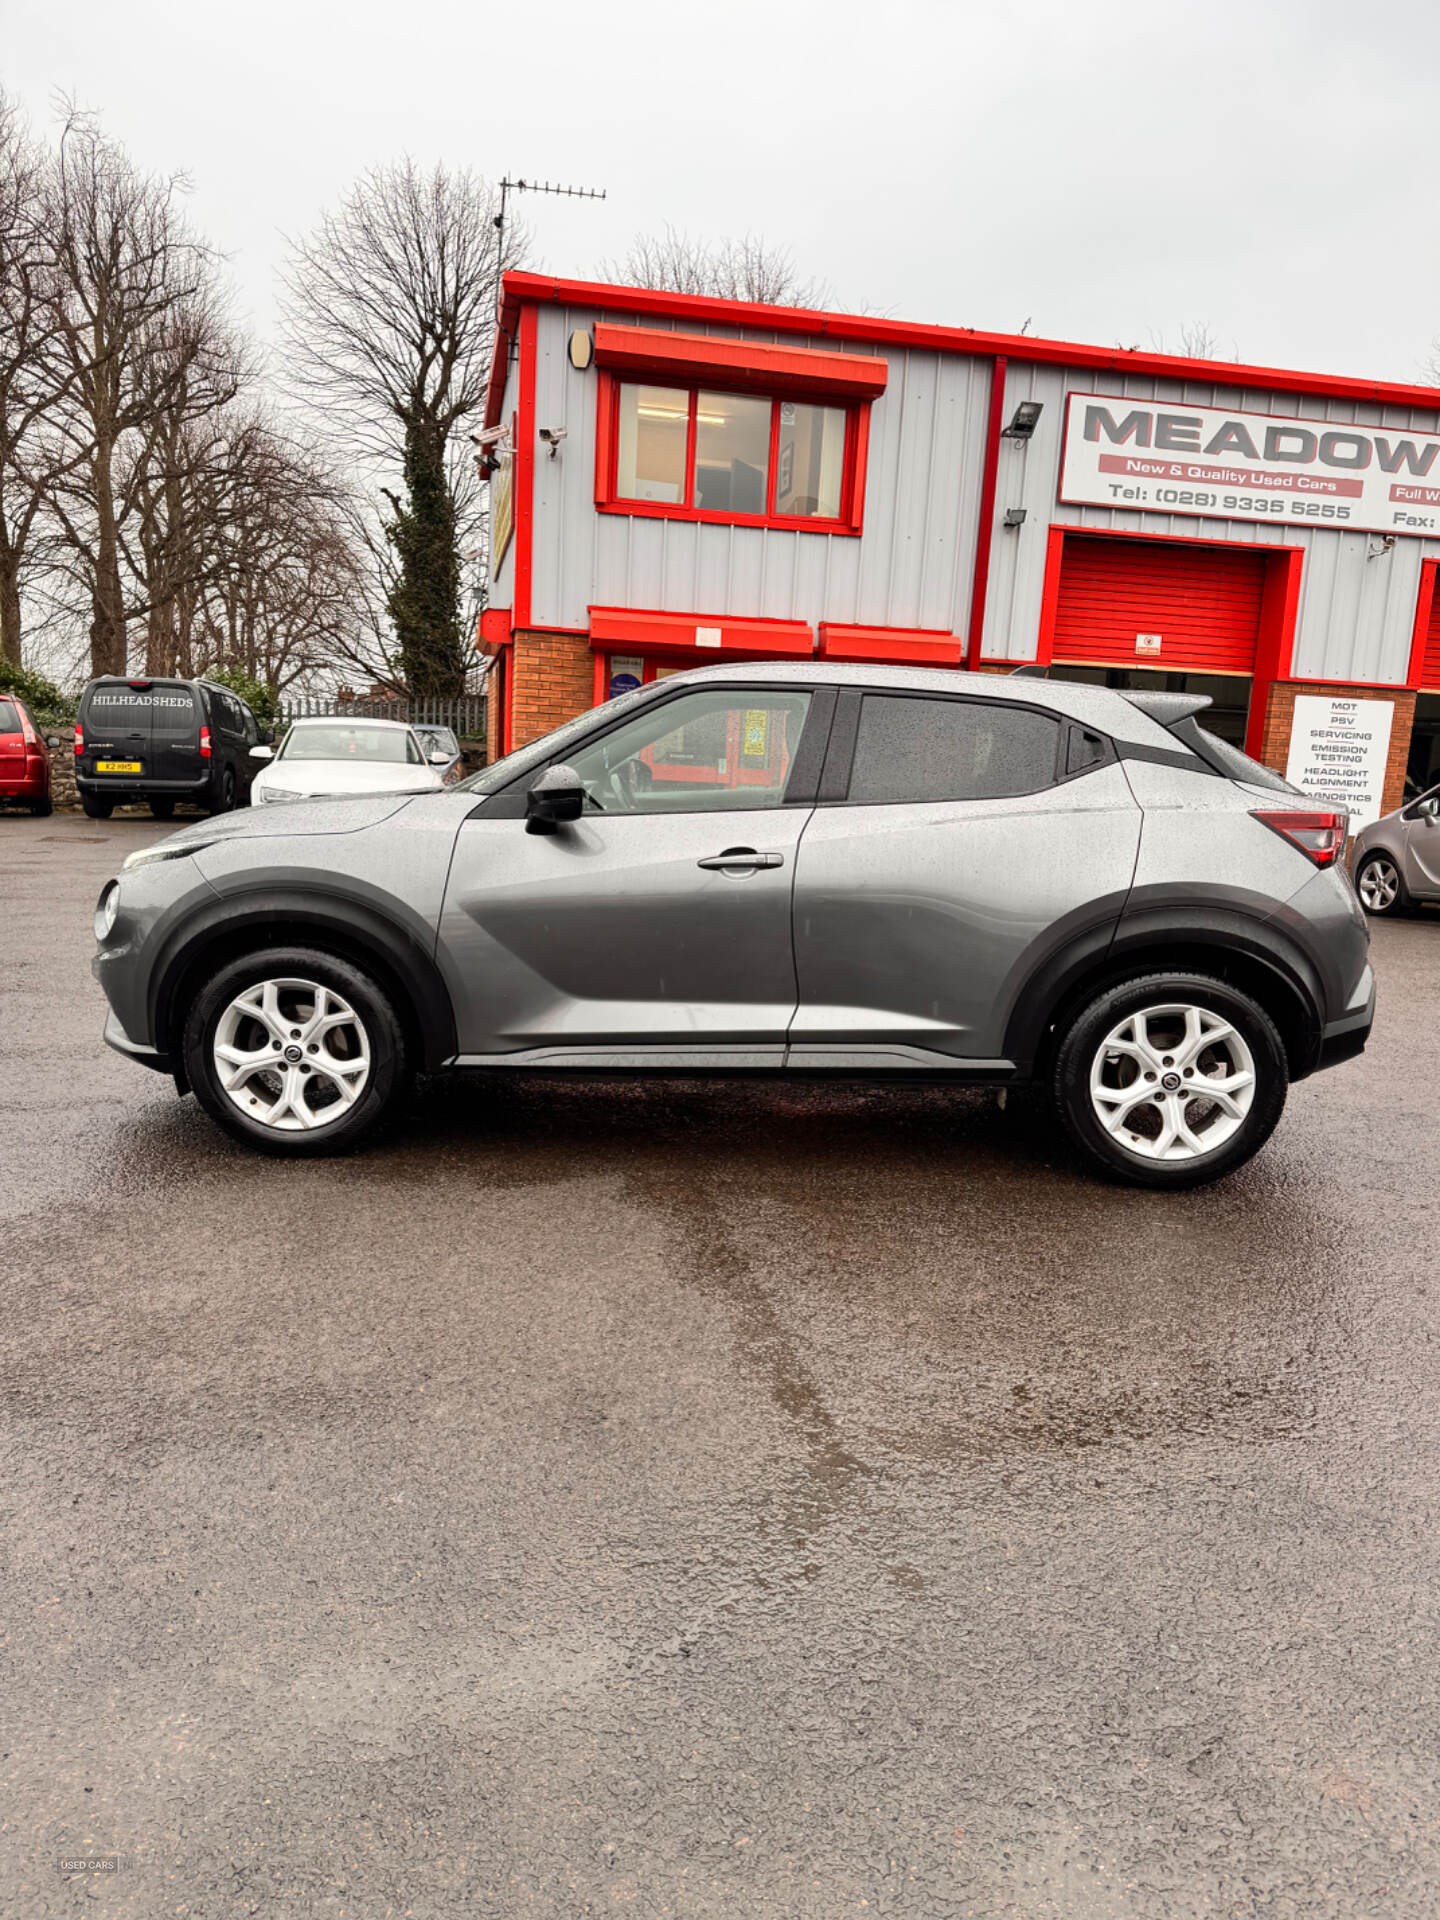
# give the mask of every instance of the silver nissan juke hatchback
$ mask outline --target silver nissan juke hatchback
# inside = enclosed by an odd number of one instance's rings
[[[239,1140],[275,1154],[346,1150],[383,1119],[415,1073],[480,1068],[513,1072],[795,1075],[1043,1086],[1082,1154],[1109,1175],[1152,1188],[1187,1188],[1229,1173],[1262,1146],[1280,1117],[1289,1083],[1362,1050],[1374,1015],[1367,926],[1343,866],[1345,821],[1198,726],[1199,698],[936,670],[770,662],[687,671],[625,694],[458,784],[434,793],[305,802],[202,821],[130,857],[97,904],[95,971],[109,1001],[108,1043],[170,1076]]]

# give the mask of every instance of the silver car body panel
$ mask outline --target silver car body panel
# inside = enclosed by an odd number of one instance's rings
[[[461,1055],[503,1055],[521,1049],[565,1047],[764,1047],[778,1066],[796,1000],[791,918],[795,856],[810,810],[783,809],[586,816],[559,834],[528,834],[519,819],[483,818],[466,821],[458,837],[439,935],[440,960],[454,993]],[[698,861],[744,847],[778,856],[778,864],[735,875],[701,868]]]
[[[1006,799],[818,807],[801,844],[796,876],[794,923],[799,1005],[791,1030],[792,1065],[825,1066],[827,1048],[840,1054],[887,1049],[891,1060],[935,1068],[958,1056],[969,1064],[1003,1057],[1010,984],[1053,927],[1095,904],[1091,924],[1115,923],[1132,880],[1142,817],[1118,762],[1037,793]]]

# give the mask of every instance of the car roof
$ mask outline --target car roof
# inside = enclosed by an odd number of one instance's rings
[[[1014,673],[984,673],[952,669],[821,661],[757,661],[746,663],[727,663],[687,669],[659,683],[668,691],[687,684],[722,682],[841,686],[888,691],[939,692],[1045,708],[1133,742],[1176,748],[1176,741],[1159,722],[1133,704],[1118,690],[1082,683],[1053,681],[1028,675],[1018,679]]]

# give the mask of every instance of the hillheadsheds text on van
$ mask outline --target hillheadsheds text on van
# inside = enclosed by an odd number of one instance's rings
[[[145,800],[156,818],[170,818],[178,802],[190,802],[213,812],[227,811],[245,800],[259,763],[250,757],[250,748],[261,742],[261,733],[251,709],[227,689],[205,681],[106,677],[91,682],[82,694],[75,731],[75,773],[83,810],[92,818],[107,818],[115,806]]]

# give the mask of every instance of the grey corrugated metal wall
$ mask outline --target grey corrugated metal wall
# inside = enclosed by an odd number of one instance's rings
[[[1051,524],[1304,549],[1293,676],[1400,683],[1406,678],[1423,559],[1440,557],[1440,542],[1400,536],[1389,551],[1370,557],[1379,536],[1286,523],[1273,525],[1089,506],[1056,505],[1066,393],[1090,391],[1181,405],[1221,407],[1329,422],[1434,433],[1440,430],[1440,414],[1190,381],[1178,382],[1013,361],[1007,370],[1006,419],[1021,400],[1039,400],[1045,409],[1030,443],[1002,441],[995,502],[995,520],[983,650],[987,658],[1033,659],[1040,617],[1048,528]],[[1029,516],[1017,531],[1002,527],[1005,509],[1022,506]]]
[[[591,604],[743,616],[965,630],[974,568],[991,362],[962,356],[882,350],[889,365],[888,389],[872,410],[863,536],[853,537],[595,513],[596,376],[571,368],[566,348],[571,329],[635,316],[549,307],[540,309],[536,428],[564,425],[567,436],[554,460],[542,448],[536,462],[533,581],[533,624],[585,629]],[[836,350],[836,341],[785,338],[785,342]],[[709,328],[715,337],[741,337],[741,329]]]

